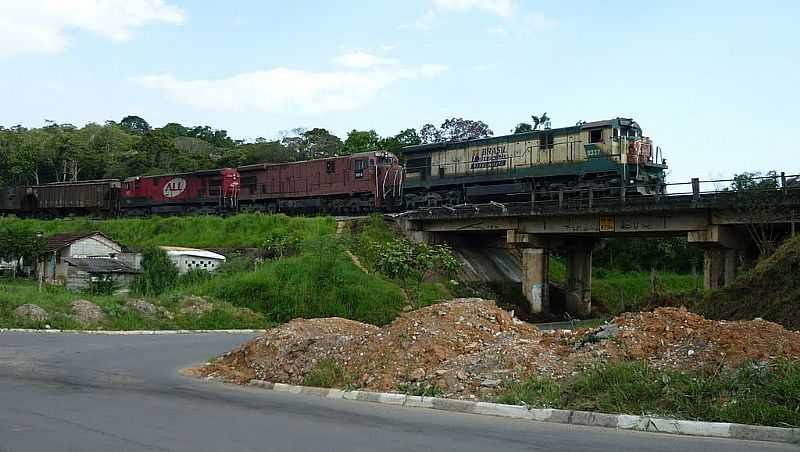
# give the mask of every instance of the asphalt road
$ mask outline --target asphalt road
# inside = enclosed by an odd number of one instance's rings
[[[532,422],[320,398],[203,382],[178,375],[178,369],[200,362],[245,340],[247,336],[228,335],[114,336],[0,333],[0,452],[35,451],[193,451],[462,451],[676,451],[772,451],[797,450],[787,445],[716,439],[696,438]]]

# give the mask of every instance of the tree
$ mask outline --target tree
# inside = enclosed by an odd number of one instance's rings
[[[533,130],[539,130],[540,125],[541,126],[546,129],[550,129],[550,119],[545,111],[541,116],[537,116],[533,115],[531,117],[533,121]]]
[[[416,284],[416,301],[420,302],[422,283],[425,277],[434,269],[438,269],[446,273],[451,273],[458,269],[460,265],[448,247],[444,245],[429,245],[401,239],[395,239],[391,241],[376,241],[371,243],[371,253],[376,256],[375,263],[376,269],[387,276],[400,279],[412,279]]]
[[[522,122],[523,123],[518,123],[513,132],[515,134],[525,133],[530,132],[534,130],[531,124]]]
[[[316,128],[309,130],[301,128],[296,128],[289,131],[285,131],[281,132],[282,137],[281,142],[287,149],[292,157],[290,160],[304,160],[316,158],[324,158],[339,155],[342,151],[343,145],[341,139],[331,133],[323,128]]]
[[[779,214],[771,205],[771,199],[780,186],[777,171],[768,171],[765,176],[758,172],[747,172],[735,175],[729,189],[736,192],[736,205],[740,218],[744,221],[751,239],[755,242],[761,257],[770,256],[778,247],[778,235],[772,220]]]
[[[374,130],[364,131],[360,131],[353,129],[348,134],[343,146],[343,151],[348,154],[349,154],[374,150],[379,149],[381,140],[379,135]]]
[[[421,137],[414,128],[409,128],[401,131],[394,137],[401,146],[407,146],[418,145],[422,143]]]
[[[444,121],[440,127],[441,133],[441,138],[445,141],[464,141],[488,137],[493,135],[493,131],[489,128],[487,124],[481,121],[477,121],[460,118],[451,118]]]
[[[156,130],[161,132],[164,135],[173,138],[181,137],[185,137],[189,136],[190,129],[178,123],[169,123],[161,128]]]
[[[441,131],[434,125],[429,123],[422,126],[419,135],[421,144],[426,144],[437,143],[443,141]]]
[[[327,130],[323,128],[314,128],[303,133],[303,137],[305,141],[306,158],[310,159],[330,157],[339,155],[342,150],[343,146],[342,140],[338,137],[332,134]]]
[[[123,118],[120,122],[120,126],[129,132],[134,134],[141,135],[151,131],[151,127],[143,118],[134,115],[130,115]]]
[[[15,277],[20,260],[27,259],[35,260],[44,253],[45,246],[45,242],[43,238],[37,236],[36,232],[26,225],[22,223],[11,223],[0,226],[0,258],[15,263],[11,274]]]

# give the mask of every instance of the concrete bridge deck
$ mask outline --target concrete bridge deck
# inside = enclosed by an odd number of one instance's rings
[[[800,226],[800,184],[786,184],[784,176],[778,188],[762,190],[718,191],[700,192],[700,181],[693,179],[691,193],[621,198],[597,198],[566,193],[547,200],[534,200],[530,202],[477,204],[418,209],[394,216],[408,234],[418,240],[430,242],[447,241],[452,237],[477,232],[492,233],[505,236],[507,245],[522,248],[523,290],[533,313],[549,313],[548,274],[547,264],[550,250],[557,249],[564,251],[567,257],[567,310],[578,315],[588,314],[591,309],[591,279],[592,253],[601,238],[624,236],[634,238],[686,235],[689,243],[705,249],[704,270],[705,287],[711,289],[721,287],[733,281],[740,267],[754,261],[758,255],[764,233],[777,240],[794,235]]]

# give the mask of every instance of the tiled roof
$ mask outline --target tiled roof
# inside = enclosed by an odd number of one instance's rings
[[[114,240],[99,231],[93,231],[91,232],[65,233],[52,235],[46,238],[46,251],[49,252],[56,251],[69,245],[81,239],[95,235],[101,235],[112,241]]]

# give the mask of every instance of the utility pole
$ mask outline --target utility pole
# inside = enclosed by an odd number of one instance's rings
[[[44,263],[41,255],[37,255],[36,258],[37,265],[38,281],[38,289],[40,293],[43,287],[43,283]],[[41,241],[43,237],[43,233],[39,230],[36,234],[37,243]]]

